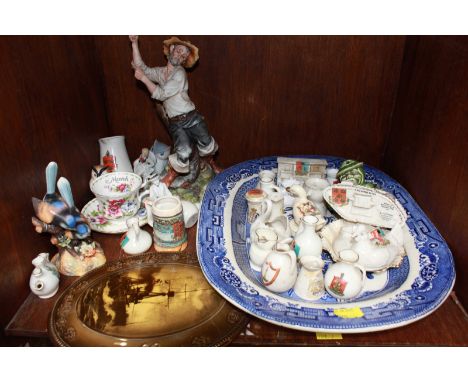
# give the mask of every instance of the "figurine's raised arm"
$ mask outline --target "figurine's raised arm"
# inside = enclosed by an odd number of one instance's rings
[[[142,59],[141,54],[139,50],[138,40],[138,36],[134,35],[130,35],[129,38],[132,44],[132,66],[135,70],[135,77],[143,82],[145,82],[140,77],[140,74],[137,78],[136,70],[139,68],[150,81],[158,83],[160,82],[156,72],[156,68],[151,68],[146,65]]]
[[[136,35],[130,35],[129,38],[132,44],[132,49],[133,63],[134,63],[136,67],[140,67],[144,63],[141,57],[141,55],[139,51],[138,40],[138,36]]]

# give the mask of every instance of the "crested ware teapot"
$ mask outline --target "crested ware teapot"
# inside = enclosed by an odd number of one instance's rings
[[[366,270],[359,265],[346,262],[338,262],[330,265],[325,273],[324,278],[325,287],[328,293],[339,300],[348,300],[357,297],[362,291],[366,282]],[[346,252],[346,250],[341,253]]]
[[[268,289],[274,292],[279,293],[286,292],[294,286],[297,278],[297,259],[294,251],[291,246],[293,240],[290,238],[277,243],[276,248],[268,254],[263,264],[261,271],[263,285]]]
[[[323,260],[314,256],[305,256],[300,259],[300,263],[302,266],[294,286],[294,292],[301,298],[305,300],[314,300],[320,298],[324,293],[324,279],[322,271],[325,264]]]
[[[321,232],[323,248],[329,252],[335,262],[344,261],[358,264],[364,268],[369,272],[381,272],[400,265],[405,255],[404,244],[403,223],[396,224],[390,231],[374,227],[366,224],[345,222],[347,221],[341,219],[328,224]]]
[[[391,267],[399,266],[404,253],[403,242],[403,233],[401,225],[397,224],[391,231],[385,234],[383,230],[375,229],[370,232],[362,233],[356,236],[355,241],[349,252],[341,251],[338,255],[343,259],[348,255],[348,260],[360,265],[368,271],[377,271]]]
[[[249,253],[250,264],[253,270],[260,272],[263,264],[265,260],[268,255],[273,249],[278,239],[277,235],[273,229],[264,227],[265,228],[258,228],[253,232],[253,236],[251,236],[251,243]]]

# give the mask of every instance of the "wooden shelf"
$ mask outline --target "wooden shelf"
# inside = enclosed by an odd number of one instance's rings
[[[233,341],[232,346],[379,346],[468,346],[468,316],[453,292],[440,308],[427,317],[403,327],[385,331],[359,334],[343,334],[341,340],[318,340],[316,334],[293,330],[274,325],[253,317],[246,329]],[[31,293],[27,298],[5,329],[5,334],[9,336],[33,338],[35,337],[48,338],[47,327],[48,318],[56,300],[63,290],[71,284],[77,278],[62,276],[59,291],[52,299],[43,300]],[[104,249],[108,260],[111,260],[126,256],[120,249],[119,244],[120,235],[112,235],[94,234],[95,239],[100,242]],[[195,242],[196,226],[188,230],[189,244],[185,252],[196,256]]]

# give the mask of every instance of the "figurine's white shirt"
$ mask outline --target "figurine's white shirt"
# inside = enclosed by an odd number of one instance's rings
[[[188,95],[188,85],[187,76],[184,68],[180,66],[179,67],[175,67],[171,75],[166,80],[165,76],[166,72],[166,67],[157,67],[151,68],[144,66],[142,69],[147,77],[153,82],[157,83],[157,86],[151,97],[158,100],[162,101],[168,117],[171,118],[191,111],[195,109],[195,105],[190,99]]]

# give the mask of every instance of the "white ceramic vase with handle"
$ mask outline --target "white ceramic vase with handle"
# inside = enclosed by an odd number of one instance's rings
[[[298,231],[295,236],[295,251],[299,259],[305,256],[312,256],[320,259],[321,257],[323,247],[322,246],[322,241],[316,232],[316,225],[318,222],[318,217],[311,215],[307,215],[302,217],[300,225]]]

